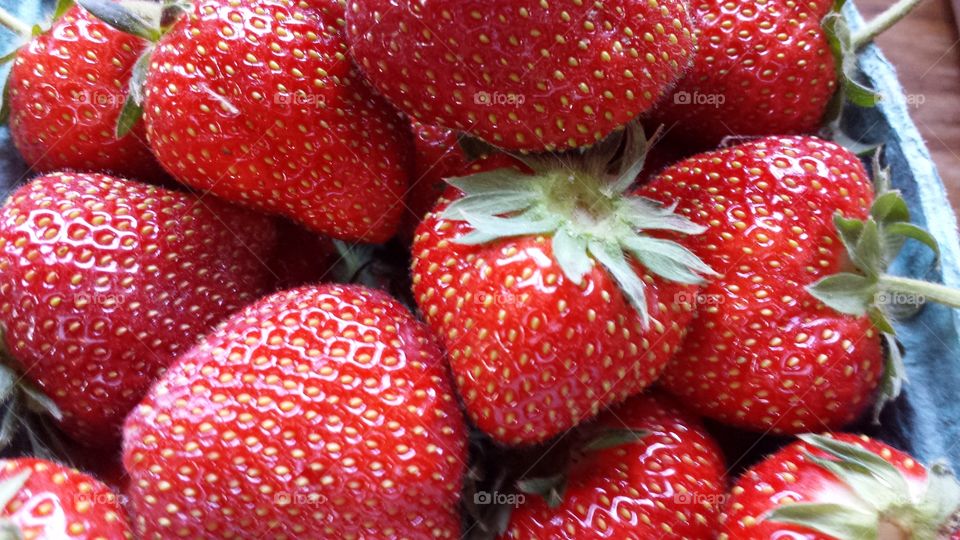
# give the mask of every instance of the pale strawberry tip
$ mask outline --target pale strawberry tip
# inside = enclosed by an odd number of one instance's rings
[[[836,539],[877,538],[881,540],[918,539],[933,539],[948,531],[955,515],[960,509],[960,485],[952,474],[941,465],[934,465],[928,469],[927,482],[919,491],[911,489],[910,482],[895,466],[878,454],[852,444],[820,435],[807,434],[798,436],[805,443],[828,454],[829,458],[816,457],[808,453],[807,459],[832,474],[856,495],[857,501],[852,504],[829,502],[796,503],[783,505],[767,513],[762,519],[805,527]]]
[[[632,265],[635,260],[662,278],[685,284],[704,284],[706,278],[717,274],[690,250],[673,241],[649,236],[643,231],[661,231],[686,235],[701,234],[705,228],[676,213],[674,205],[666,206],[650,199],[626,194],[642,168],[648,143],[638,122],[633,122],[622,130],[589,150],[557,155],[534,155],[519,157],[534,172],[532,176],[514,169],[502,169],[449,179],[449,183],[465,194],[448,206],[442,216],[445,220],[466,222],[474,229],[458,239],[458,243],[470,245],[484,244],[503,238],[531,235],[550,235],[554,255],[565,276],[578,285],[597,262],[608,271],[640,316],[644,329],[651,324],[646,298],[646,286]]]

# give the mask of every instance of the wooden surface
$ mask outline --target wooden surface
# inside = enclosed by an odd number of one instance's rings
[[[926,1],[898,25],[881,36],[877,41],[886,56],[897,68],[900,80],[912,106],[911,115],[928,145],[947,189],[955,210],[960,210],[960,42],[958,38],[958,25],[960,21],[960,0],[937,0]],[[854,0],[868,20],[891,4],[894,0]]]

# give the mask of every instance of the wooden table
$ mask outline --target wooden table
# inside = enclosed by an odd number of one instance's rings
[[[958,23],[960,19],[960,0],[953,0],[954,6],[947,0],[927,0],[912,13],[877,40],[884,53],[897,68],[906,94],[916,97],[911,115],[928,145],[956,210],[960,210],[960,41],[958,37]],[[894,0],[854,0],[868,20],[891,4]]]

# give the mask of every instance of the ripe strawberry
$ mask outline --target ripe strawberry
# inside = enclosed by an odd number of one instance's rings
[[[131,506],[141,539],[190,538],[459,538],[458,498],[466,461],[466,429],[451,389],[441,351],[427,329],[394,300],[380,292],[355,286],[323,285],[274,294],[238,313],[172,366],[140,406],[126,419],[124,463],[131,476]]]
[[[704,234],[685,238],[684,244],[722,275],[702,290],[688,337],[663,376],[664,386],[704,415],[745,428],[782,433],[795,433],[824,427],[837,428],[853,420],[873,402],[883,377],[882,397],[893,398],[899,391],[901,368],[892,328],[884,315],[883,292],[909,290],[903,279],[882,274],[903,243],[905,234],[936,246],[930,236],[908,223],[909,213],[897,193],[882,188],[875,202],[868,176],[856,155],[834,144],[810,137],[771,137],[689,158],[668,168],[637,194],[663,201],[678,201],[677,212],[708,227]],[[885,366],[882,341],[886,339],[890,356]]]
[[[720,510],[725,494],[724,461],[718,447],[696,419],[677,408],[672,402],[659,396],[644,395],[632,398],[615,409],[605,413],[593,424],[581,429],[577,436],[584,439],[586,451],[574,457],[560,485],[562,500],[554,500],[552,507],[545,498],[529,498],[513,512],[507,531],[500,537],[517,540],[603,538],[642,540],[653,538],[695,540],[712,540],[718,525]],[[634,433],[632,441],[610,447],[624,431]],[[522,486],[542,488],[545,484],[538,480],[521,481]],[[594,438],[599,430],[601,438]]]
[[[698,49],[691,69],[668,97],[658,105],[654,118],[669,127],[674,135],[709,146],[730,135],[799,134],[817,132],[836,87],[836,66],[826,34],[821,26],[821,20],[833,6],[831,2],[817,1],[770,0],[762,3],[731,3],[724,0],[701,0],[692,4],[696,27]]]
[[[701,229],[651,200],[622,195],[641,170],[644,140],[632,124],[618,171],[609,165],[621,147],[621,137],[614,137],[581,156],[545,156],[526,159],[533,176],[508,168],[454,180],[456,189],[421,224],[413,245],[413,292],[430,328],[443,338],[460,392],[471,420],[501,443],[514,444],[542,442],[597,414],[599,410],[644,389],[656,379],[679,344],[691,315],[696,286],[711,270],[679,245],[649,236],[644,231],[664,230],[695,234]]]
[[[146,137],[142,126],[119,138],[115,130],[125,101],[132,68],[148,43],[143,39],[117,31],[79,7],[73,7],[55,21],[50,29],[35,37],[17,52],[8,80],[9,126],[13,142],[27,163],[37,172],[51,172],[63,169],[96,172],[106,172],[148,180],[159,180],[164,173],[145,143]]]
[[[402,198],[408,181],[409,133],[401,118],[366,85],[347,57],[342,31],[343,7],[331,0],[309,4],[292,0],[200,0],[159,40],[146,76],[144,111],[148,139],[159,160],[180,182],[232,201],[290,218],[315,231],[346,240],[383,242],[395,233],[403,212]]]
[[[850,31],[842,13],[845,1],[811,0],[769,0],[761,3],[702,0],[692,5],[698,48],[691,68],[669,96],[660,102],[652,115],[654,120],[666,124],[674,135],[685,141],[712,148],[727,136],[753,136],[816,133],[823,124],[831,124],[838,117],[845,97],[859,106],[874,106],[881,96],[856,81],[857,51],[910,12],[919,2],[898,3],[854,33]]]
[[[801,440],[782,449],[749,470],[739,479],[726,505],[719,540],[764,540],[772,538],[801,538],[811,540],[844,540],[860,538],[960,540],[960,531],[956,519],[960,510],[960,485],[943,466],[935,465],[928,470],[908,455],[869,437],[847,434],[824,435],[801,435]]]
[[[83,473],[56,463],[32,458],[0,459],[0,511],[0,526],[4,538],[42,539],[60,539],[75,538],[113,540],[134,538],[117,495],[99,481]]]
[[[194,196],[102,175],[60,173],[41,177],[17,190],[0,210],[0,323],[6,330],[6,348],[20,369],[61,409],[63,430],[84,444],[101,446],[117,441],[123,416],[139,401],[153,379],[179,354],[228,313],[253,300],[270,285],[262,262],[273,247],[274,230],[269,220],[212,200],[201,201]]]
[[[414,172],[406,197],[406,212],[401,230],[402,234],[408,238],[413,237],[413,232],[422,219],[435,205],[447,188],[446,179],[511,166],[522,168],[520,162],[503,153],[485,154],[471,159],[460,145],[459,137],[456,132],[440,127],[427,125],[412,121],[415,151],[413,160]]]
[[[462,130],[503,148],[530,151],[561,149],[594,144],[638,115],[648,110],[682,74],[693,58],[694,40],[685,1],[665,0],[655,3],[642,0],[617,0],[592,4],[587,8],[527,0],[482,5],[462,0],[419,2],[408,0],[349,0],[346,20],[353,56],[375,87],[398,107],[422,123]]]

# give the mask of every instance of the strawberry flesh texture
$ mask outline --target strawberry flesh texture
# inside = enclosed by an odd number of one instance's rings
[[[760,519],[763,515],[787,503],[844,502],[856,499],[856,494],[838,479],[808,458],[807,454],[822,458],[833,458],[826,453],[800,440],[771,455],[744,473],[736,483],[726,504],[719,529],[721,540],[763,540],[774,538],[797,540],[838,540],[834,538],[802,526]],[[862,436],[840,433],[829,435],[836,440],[856,445],[879,455],[892,464],[912,483],[921,484],[926,481],[926,469],[908,455],[881,442]],[[955,533],[951,540],[960,539],[960,533]]]
[[[571,469],[563,501],[557,508],[550,508],[542,497],[527,496],[525,504],[513,511],[509,527],[503,537],[515,540],[602,538],[641,540],[652,538],[693,540],[711,540],[718,525],[720,509],[725,492],[725,464],[719,448],[695,417],[684,412],[668,399],[655,394],[644,394],[630,399],[614,409],[606,412],[590,427],[643,430],[649,432],[642,440],[588,454]]]
[[[819,303],[804,289],[807,285],[846,268],[846,253],[835,232],[831,216],[838,209],[848,218],[865,218],[873,197],[868,176],[857,156],[834,144],[810,137],[766,139],[689,158],[668,168],[639,192],[655,200],[679,202],[678,213],[708,227],[707,232],[680,240],[721,275],[702,290],[697,311],[684,344],[662,377],[665,387],[706,416],[745,428],[785,434],[839,427],[855,419],[870,403],[884,368],[880,339],[868,318],[843,315]]]
[[[115,127],[126,97],[132,67],[147,45],[144,40],[115,30],[82,8],[74,7],[69,10],[46,32],[36,37],[19,51],[10,73],[9,85],[10,129],[13,142],[27,163],[36,171],[45,173],[65,169],[95,172],[107,172],[148,181],[161,180],[165,175],[150,152],[142,125],[138,125],[124,138],[116,139]]]
[[[820,22],[833,4],[826,2],[795,2],[791,0],[772,0],[763,3],[704,0],[694,4],[693,15],[695,20],[698,49],[692,67],[668,97],[658,104],[652,119],[669,127],[671,136],[707,147],[714,146],[727,136],[781,135],[817,132],[836,87],[835,61]]]
[[[646,388],[656,380],[679,345],[692,314],[691,301],[698,288],[646,275],[648,309],[655,322],[645,331],[639,315],[607,271],[595,263],[580,287],[567,279],[552,254],[551,242],[546,237],[520,236],[473,247],[455,242],[472,229],[464,222],[452,222],[439,217],[450,201],[444,198],[420,226],[413,245],[414,296],[430,327],[443,339],[467,413],[478,427],[504,444],[532,444],[542,442],[591,417],[600,410]],[[646,276],[643,267],[633,265],[639,276]]]
[[[459,538],[460,526],[457,507],[466,460],[466,428],[452,392],[441,351],[425,327],[398,303],[383,293],[354,286],[328,285],[274,294],[238,313],[172,366],[126,423],[124,463],[131,477],[131,504],[142,539],[163,539],[178,535],[199,539],[279,537],[298,538]]]
[[[153,379],[179,354],[226,315],[259,296],[269,285],[269,276],[260,262],[273,250],[274,230],[270,220],[213,200],[201,201],[193,196],[102,175],[61,173],[41,177],[17,190],[0,212],[0,321],[6,329],[6,346],[27,374],[62,410],[64,430],[83,444],[102,446],[118,441],[123,417],[140,399]]]
[[[347,24],[353,55],[374,86],[399,108],[421,122],[458,129],[505,149],[537,151],[591,145],[650,108],[682,74],[692,60],[694,44],[689,16],[683,1],[618,0],[572,9],[529,0],[492,2],[444,0],[425,3],[408,0],[352,0],[347,7]]]
[[[403,212],[402,198],[408,181],[410,145],[408,129],[397,113],[368,87],[350,62],[338,22],[344,15],[336,1],[313,7],[282,0],[261,0],[239,3],[216,0],[195,1],[195,13],[182,19],[159,41],[146,82],[145,122],[150,143],[160,161],[178,181],[237,203],[286,216],[312,230],[347,240],[383,242],[395,233]]]
[[[31,458],[0,460],[0,482],[5,482],[26,471],[30,470],[30,476],[2,510],[1,519],[8,520],[18,527],[24,539],[65,539],[82,538],[87,539],[132,540],[133,536],[117,495],[101,482],[85,474],[53,462]]]

